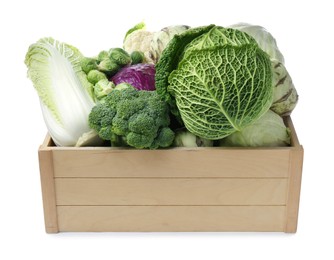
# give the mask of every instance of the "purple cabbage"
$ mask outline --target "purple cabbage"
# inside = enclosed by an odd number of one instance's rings
[[[141,63],[133,65],[125,67],[124,67],[114,75],[111,79],[115,84],[116,85],[120,84],[121,83],[127,83],[139,90],[144,90],[151,91],[155,90],[155,66],[152,64],[146,64]]]

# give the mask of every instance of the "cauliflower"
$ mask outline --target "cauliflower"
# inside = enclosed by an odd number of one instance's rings
[[[150,55],[151,42],[153,38],[154,33],[140,29],[134,31],[128,35],[126,37],[123,46],[124,50],[130,54],[135,51],[139,51],[143,53],[144,54],[144,58],[143,62],[146,63],[153,63],[153,61]]]
[[[160,58],[162,52],[166,47],[169,42],[174,36],[183,32],[189,29],[190,27],[185,25],[181,25],[169,26],[164,28],[157,32],[150,32],[145,30],[145,23],[139,23],[132,28],[126,33],[124,41],[123,47],[127,52],[131,54],[135,51],[139,51],[144,54],[144,58],[143,63],[151,63],[156,64]]]

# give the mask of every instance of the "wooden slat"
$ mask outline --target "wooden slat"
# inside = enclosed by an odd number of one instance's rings
[[[56,205],[55,186],[54,181],[53,170],[52,151],[41,146],[38,153],[39,157],[40,175],[42,191],[43,199],[44,216],[45,222],[45,228],[47,233],[54,233],[58,232],[57,212]]]
[[[284,231],[285,215],[285,206],[58,206],[59,231],[88,231],[97,232],[101,231],[105,232],[112,231],[166,231],[170,232],[175,231],[275,231]]]
[[[57,205],[285,205],[286,201],[287,185],[287,179],[241,179],[199,178],[195,179],[185,178],[170,178],[164,179],[132,178],[124,179],[114,178],[106,179],[102,178],[98,179],[90,178],[86,179],[76,178],[56,178],[55,183],[56,183]]]
[[[237,149],[215,148],[193,149],[177,149],[155,150],[115,149],[105,148],[103,149],[84,149],[70,150],[66,149],[62,150],[54,149],[53,152],[55,176],[58,177],[287,177],[289,165],[289,148],[273,149]]]
[[[287,199],[286,225],[285,232],[290,233],[295,233],[297,230],[298,219],[299,205],[301,185],[302,174],[303,156],[303,147],[301,146],[298,148],[296,148],[291,151],[291,156],[289,174],[288,192]]]

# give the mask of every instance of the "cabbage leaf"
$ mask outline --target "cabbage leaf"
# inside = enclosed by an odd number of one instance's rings
[[[39,96],[44,119],[50,135],[56,144],[60,146],[74,146],[83,134],[90,131],[88,123],[88,116],[92,108],[95,104],[93,96],[93,90],[92,85],[88,81],[86,75],[81,69],[80,62],[83,57],[78,49],[70,45],[58,41],[51,38],[43,38],[30,46],[25,58],[25,63],[28,68],[28,76],[32,81],[35,88]]]
[[[243,33],[236,31],[232,35],[240,35],[234,38],[230,36],[231,28],[226,35],[223,28],[212,28],[217,32],[201,36],[204,40],[195,39],[195,43],[191,42],[185,50],[184,56],[176,69],[169,76],[168,92],[174,97],[182,119],[187,129],[194,134],[200,137],[215,140],[220,139],[240,130],[249,125],[267,112],[272,102],[273,91],[272,82],[272,72],[270,60],[267,54],[259,48],[252,38]],[[225,40],[228,36],[230,40]]]
[[[234,133],[225,138],[220,141],[220,145],[223,146],[261,147],[267,147],[286,146],[290,144],[290,129],[286,127],[282,118],[277,114],[270,110],[268,110],[262,117],[249,126],[240,131]]]
[[[278,47],[275,39],[271,33],[267,31],[264,27],[256,25],[254,25],[246,23],[239,23],[237,24],[231,25],[230,28],[233,28],[239,30],[248,34],[253,37],[263,51],[264,51],[269,55],[271,59],[276,60],[283,64],[284,64],[284,58]]]

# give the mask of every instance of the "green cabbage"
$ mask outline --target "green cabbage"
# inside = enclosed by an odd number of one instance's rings
[[[270,60],[268,56],[251,37],[244,33],[233,29],[227,29],[220,27],[213,27],[210,31],[191,41],[184,50],[183,57],[174,71],[169,75],[167,91],[174,98],[184,124],[189,131],[200,137],[212,140],[218,140],[244,128],[252,123],[266,113],[271,105],[273,92],[272,83],[272,73]]]
[[[275,38],[264,28],[260,26],[243,23],[239,23],[231,26],[231,28],[237,29],[241,31],[245,32],[254,38],[257,43],[259,44],[260,48],[268,54],[271,60],[273,73],[273,80],[274,94],[273,103],[271,109],[276,113],[282,116],[290,115],[296,105],[298,101],[298,95],[291,78],[284,64],[284,58],[282,54],[278,48]]]
[[[230,27],[241,31],[244,32],[253,37],[263,51],[265,51],[270,57],[270,58],[278,61],[283,64],[284,64],[284,58],[282,54],[278,48],[275,38],[263,27],[261,26],[244,23],[240,23],[230,26]]]
[[[175,115],[180,124],[182,122],[180,116],[179,111],[176,105],[175,99],[171,95],[167,89],[169,84],[168,79],[171,72],[176,69],[184,51],[184,50],[189,43],[199,36],[210,31],[210,29],[214,27],[214,25],[207,26],[199,27],[189,29],[182,33],[174,36],[169,43],[162,53],[160,59],[156,65],[156,73],[155,77],[156,85],[156,92],[160,95],[162,99],[168,103],[170,107],[171,113]]]
[[[220,141],[220,146],[236,146],[267,147],[282,146],[286,146],[290,144],[290,131],[285,125],[282,118],[278,115],[270,110],[259,119],[249,126],[245,128],[241,131],[234,133]]]
[[[275,60],[271,60],[273,72],[273,84],[274,88],[273,97],[273,102],[270,108],[272,110],[279,115],[284,116],[290,115],[293,110],[296,106],[298,101],[298,94],[291,78],[291,77],[283,64]]]

